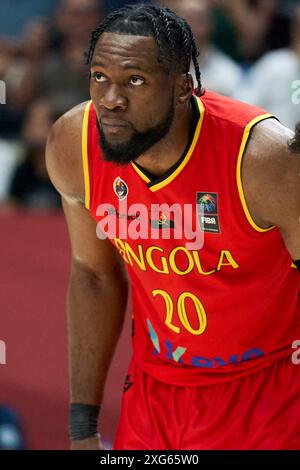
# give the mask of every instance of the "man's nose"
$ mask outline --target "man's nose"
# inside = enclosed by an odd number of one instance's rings
[[[126,109],[127,105],[127,98],[123,95],[119,86],[115,84],[111,84],[106,90],[104,94],[100,100],[100,104],[106,108],[110,110],[112,110],[116,108]]]

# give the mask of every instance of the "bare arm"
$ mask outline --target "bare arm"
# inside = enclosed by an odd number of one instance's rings
[[[96,236],[96,224],[83,204],[84,190],[80,150],[82,111],[80,107],[63,117],[54,126],[48,140],[46,156],[48,169],[51,180],[61,194],[72,247],[72,264],[68,295],[68,314],[70,393],[71,403],[99,405],[102,401],[106,377],[122,328],[127,298],[127,282],[119,256],[108,240],[99,240]]]
[[[100,241],[96,239],[95,231],[96,227],[83,205],[74,204],[73,206],[64,202],[64,208],[71,239],[73,256],[68,298],[69,352],[71,388],[71,402],[77,403],[98,404],[102,402],[104,385],[109,366],[122,328],[127,296],[127,286],[125,277],[116,254],[111,247],[109,241]]]
[[[279,228],[286,246],[293,260],[300,260],[300,152],[290,150],[288,145],[294,133],[274,120],[266,120],[255,127],[244,157],[242,172],[243,185],[248,206],[251,214],[257,225],[263,228],[274,225]]]

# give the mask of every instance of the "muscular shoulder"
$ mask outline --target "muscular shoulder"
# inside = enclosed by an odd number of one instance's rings
[[[56,188],[65,198],[84,202],[84,183],[81,151],[82,125],[86,103],[81,103],[66,113],[57,120],[52,127],[48,137],[46,148],[46,162],[49,175],[52,182]]]
[[[242,172],[242,178],[245,195],[250,211],[255,221],[259,226],[264,227],[274,225],[281,226],[283,217],[299,217],[300,201],[300,181],[299,177],[300,169],[300,154],[291,151],[289,144],[294,135],[292,131],[284,126],[274,119],[268,119],[256,125],[253,130],[247,146],[243,161]]]

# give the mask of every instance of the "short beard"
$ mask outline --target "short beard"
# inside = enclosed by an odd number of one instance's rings
[[[105,161],[112,162],[118,165],[125,165],[136,159],[158,142],[164,138],[169,131],[173,122],[175,113],[175,106],[173,100],[164,118],[155,126],[144,132],[139,132],[133,127],[134,133],[129,141],[124,143],[120,143],[110,144],[107,140],[97,120],[97,126],[99,137],[99,145],[103,152],[103,157]]]

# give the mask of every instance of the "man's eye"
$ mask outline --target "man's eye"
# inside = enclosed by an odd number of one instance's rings
[[[145,81],[145,80],[139,77],[135,76],[133,76],[132,78],[131,76],[130,83],[135,86],[139,86],[143,84]]]
[[[101,83],[105,81],[106,80],[104,76],[101,73],[97,72],[93,74],[94,78],[97,83]]]

